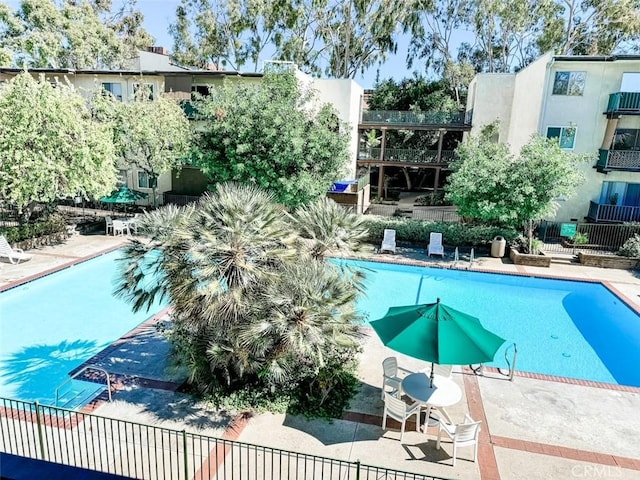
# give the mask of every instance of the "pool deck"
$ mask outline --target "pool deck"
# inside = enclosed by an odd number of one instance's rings
[[[420,370],[426,366],[423,362],[395,353],[382,345],[375,334],[368,329],[358,373],[360,389],[343,418],[329,422],[286,415],[260,414],[242,422],[242,428],[228,429],[232,417],[224,412],[212,412],[186,395],[175,392],[181,375],[152,354],[148,367],[141,363],[145,348],[155,354],[167,352],[167,345],[144,325],[116,342],[95,361],[107,366],[121,381],[113,402],[96,405],[95,413],[105,416],[159,425],[273,447],[370,464],[445,478],[483,479],[614,478],[640,479],[640,389],[534,375],[517,375],[512,383],[492,369],[480,377],[465,369],[454,370],[453,377],[463,391],[463,400],[448,410],[454,421],[461,421],[466,413],[482,421],[478,463],[471,462],[472,447],[459,448],[456,468],[451,466],[451,445],[444,442],[442,451],[435,448],[435,428],[426,434],[408,430],[401,445],[398,430],[381,430],[382,403],[379,390],[382,358],[396,355],[401,365],[411,370]],[[567,263],[553,263],[550,268],[514,266],[508,259],[479,257],[471,267],[465,258],[456,267],[495,272],[603,282],[640,312],[640,276],[630,271],[589,267]],[[34,256],[30,261],[16,266],[0,261],[0,290],[123,244],[128,239],[121,237],[75,235],[64,244],[28,251]],[[429,260],[422,249],[399,247],[396,255],[374,255],[373,248],[364,256],[373,260],[428,264],[446,268],[454,266],[450,259]]]

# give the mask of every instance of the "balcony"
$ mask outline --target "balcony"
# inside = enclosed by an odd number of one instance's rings
[[[429,112],[366,110],[362,112],[362,118],[360,124],[364,126],[385,126],[418,127],[432,126],[443,127],[448,126],[467,127],[467,129],[471,127],[471,112]]]
[[[605,114],[611,117],[616,117],[620,115],[640,115],[640,92],[617,92],[609,95],[609,101]]]
[[[623,222],[636,222],[640,221],[640,206],[626,206],[622,205],[600,204],[591,200],[588,216],[587,216],[588,220],[595,222],[622,223]]]
[[[455,157],[455,151],[451,150],[442,150],[440,159],[438,159],[438,150],[400,149],[385,149],[383,162],[387,163],[395,163],[401,166],[406,166],[406,164],[449,164]],[[380,163],[381,148],[367,148],[361,149],[358,153],[358,161],[362,163]]]
[[[599,149],[599,158],[596,167],[598,172],[619,171],[636,171],[640,172],[640,151],[634,150],[607,150]]]

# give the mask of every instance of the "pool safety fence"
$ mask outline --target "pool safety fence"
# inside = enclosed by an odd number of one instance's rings
[[[371,480],[375,479],[398,480],[443,480],[438,477],[390,469],[341,460],[250,444],[177,430],[148,425],[22,401],[0,398],[0,452],[113,474],[142,479],[187,479],[202,480],[211,478],[241,480],[310,479]]]
[[[576,235],[568,236],[563,236],[563,226],[568,223],[542,221],[539,225],[535,234],[544,244],[544,251],[548,252],[575,255],[580,251],[587,253],[609,253],[613,254],[619,250],[627,240],[636,234],[640,234],[640,224],[618,224],[586,223],[574,223]],[[565,232],[572,231],[565,228]]]

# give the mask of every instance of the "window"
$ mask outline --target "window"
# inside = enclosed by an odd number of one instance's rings
[[[605,181],[602,186],[599,204],[604,204],[624,206],[640,206],[640,183],[614,182]]]
[[[138,174],[138,188],[153,188],[157,186],[157,182],[155,178],[156,177],[151,177],[147,172],[139,171]]]
[[[616,129],[615,135],[613,141],[613,150],[640,150],[640,130],[636,129]]]
[[[620,92],[640,92],[640,72],[624,72],[622,78]]]
[[[206,97],[210,95],[210,86],[208,85],[193,85],[191,89],[192,93],[192,98],[195,98],[199,96]],[[198,95],[193,95],[196,94]]]
[[[577,131],[576,127],[571,126],[569,127],[548,127],[546,134],[547,138],[553,138],[558,139],[560,147],[564,149],[573,149],[575,145],[576,131]]]
[[[117,83],[103,82],[102,85],[103,90],[113,95],[118,101],[122,101],[122,87],[121,83]]]
[[[553,88],[553,94],[558,95],[579,96],[583,95],[586,77],[586,72],[556,72]]]
[[[148,92],[147,95],[148,100],[154,100],[154,84],[150,83],[138,84],[140,83],[134,83],[133,88],[134,98],[138,98],[138,93],[142,87],[143,88]]]

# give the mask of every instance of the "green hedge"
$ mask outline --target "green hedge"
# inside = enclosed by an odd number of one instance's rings
[[[48,219],[31,223],[28,223],[13,227],[6,227],[0,228],[0,234],[5,236],[8,242],[11,244],[25,240],[42,236],[61,232],[65,232],[67,229],[65,218],[60,215],[51,215]]]
[[[394,217],[388,217],[372,215],[365,215],[364,225],[369,229],[369,241],[375,243],[381,241],[384,229],[388,228],[396,230],[396,240],[424,244],[428,244],[430,232],[439,232],[443,234],[443,243],[448,245],[465,246],[478,246],[488,244],[497,236],[503,236],[509,244],[517,237],[517,232],[513,229],[479,225],[470,225],[459,223],[452,223],[434,222]]]

